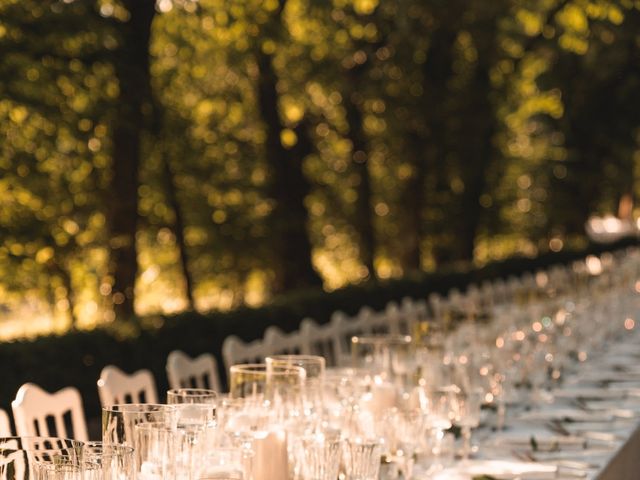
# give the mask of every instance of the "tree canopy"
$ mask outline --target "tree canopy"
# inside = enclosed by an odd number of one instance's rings
[[[640,158],[640,3],[636,0],[320,0],[0,0],[0,296],[5,310],[4,338],[41,329],[87,328],[158,310],[209,309],[261,303],[278,294],[304,288],[334,289],[349,283],[403,276],[448,265],[469,265],[516,254],[532,255],[585,244],[584,222],[594,213],[616,213],[622,198],[634,199]]]

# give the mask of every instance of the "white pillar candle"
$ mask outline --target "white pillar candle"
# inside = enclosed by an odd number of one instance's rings
[[[381,415],[387,410],[396,406],[397,406],[397,393],[396,388],[392,383],[380,380],[378,377],[372,386],[371,393],[372,394],[370,407],[372,412],[376,415]]]
[[[253,480],[287,480],[289,471],[288,464],[287,441],[286,433],[280,429],[276,431],[263,432],[254,436],[253,447],[255,454],[253,464]]]

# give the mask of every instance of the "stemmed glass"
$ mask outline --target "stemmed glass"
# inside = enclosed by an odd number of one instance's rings
[[[197,388],[181,388],[177,389],[172,389],[167,391],[167,404],[199,404],[212,405],[215,407],[218,401],[218,394],[214,390]]]
[[[135,451],[138,477],[159,480],[170,480],[174,479],[177,473],[176,454],[175,448],[177,443],[175,438],[176,430],[172,428],[163,422],[147,422],[134,425],[134,429],[136,433],[137,441]]]
[[[468,391],[459,391],[452,396],[453,400],[455,419],[455,424],[461,428],[461,435],[463,439],[462,460],[468,460],[471,452],[471,441],[472,429],[478,427],[480,422],[481,407],[484,395],[484,392],[480,389],[473,389]]]
[[[392,438],[390,440],[393,457],[398,461],[404,480],[411,480],[413,475],[414,457],[425,436],[426,421],[425,414],[419,409],[404,410],[394,409],[386,417]]]
[[[177,418],[177,442],[178,446],[177,459],[178,463],[186,462],[189,480],[192,480],[196,470],[196,460],[201,460],[204,453],[205,444],[209,432],[215,428],[215,414],[218,395],[214,390],[192,388],[182,388],[167,391],[167,398],[168,404],[175,405]]]

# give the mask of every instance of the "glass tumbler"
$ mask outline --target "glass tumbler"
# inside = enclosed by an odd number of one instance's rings
[[[176,408],[172,405],[158,404],[119,404],[102,408],[102,441],[104,445],[113,444],[130,446],[136,448],[135,440],[135,426],[142,423],[164,423],[170,427],[175,428],[177,424]]]
[[[50,462],[53,458],[62,457],[76,459],[81,459],[83,442],[74,440],[54,437],[0,437],[0,480],[28,480],[34,478],[36,465]]]
[[[336,480],[338,477],[342,451],[342,442],[339,435],[326,435],[323,433],[318,433],[303,437],[301,441],[301,464],[302,480]]]
[[[137,437],[137,445],[135,449],[136,464],[137,468],[136,474],[137,478],[144,480],[175,480],[176,476],[176,454],[175,449],[176,443],[176,430],[169,427],[163,422],[149,422],[135,425],[135,434]]]
[[[243,448],[215,448],[206,454],[201,467],[197,476],[198,480],[248,480],[251,478],[253,457],[253,451]]]
[[[344,452],[344,462],[347,480],[377,480],[379,473],[381,461],[381,445],[380,441],[373,439],[361,439],[357,438],[345,441]]]
[[[34,476],[35,480],[102,480],[102,471],[99,464],[79,459],[79,458],[61,456],[50,462],[35,463],[34,468]]]
[[[102,473],[102,480],[126,480],[134,478],[134,448],[122,445],[105,445],[100,442],[87,442],[83,448],[83,460],[99,465]]]
[[[325,358],[315,355],[274,355],[266,357],[265,361],[268,369],[279,368],[288,368],[295,366],[303,368],[305,373],[304,385],[302,398],[303,402],[304,414],[309,415],[321,412],[323,405],[323,398],[325,370]]]

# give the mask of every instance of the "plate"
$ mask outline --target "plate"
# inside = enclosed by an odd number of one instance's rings
[[[628,392],[627,390],[618,388],[614,389],[585,387],[575,387],[577,388],[552,390],[552,394],[555,398],[572,399],[599,400],[597,399],[618,399],[626,397]]]
[[[535,434],[519,433],[505,434],[495,438],[489,443],[494,446],[501,446],[504,448],[513,448],[524,449],[539,451],[580,450],[586,448],[587,444],[587,440],[578,436],[568,436],[540,433]]]
[[[569,423],[576,422],[611,422],[616,417],[612,413],[606,412],[593,412],[580,409],[566,408],[555,409],[535,410],[522,413],[518,418],[524,421],[547,421],[556,420]]]

